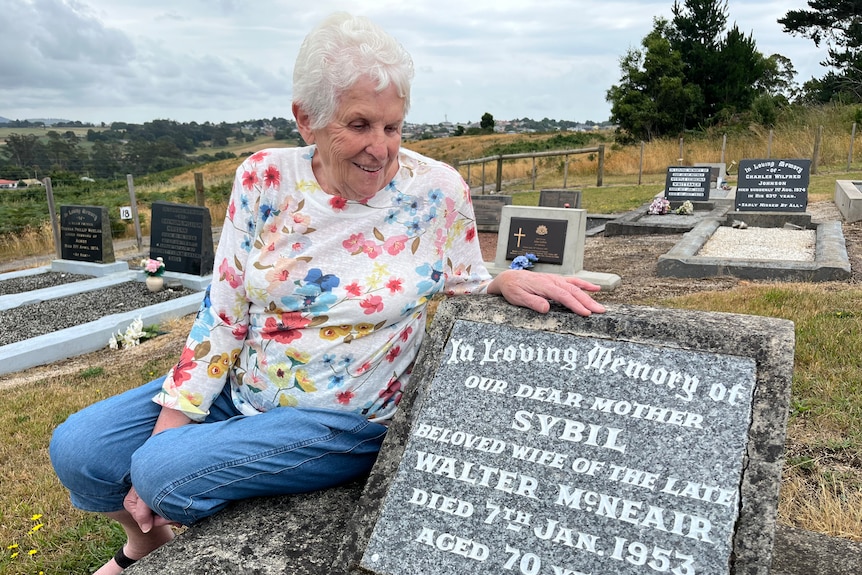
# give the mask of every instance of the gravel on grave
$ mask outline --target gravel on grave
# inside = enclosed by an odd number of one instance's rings
[[[149,291],[143,282],[130,281],[107,288],[90,291],[70,296],[17,307],[5,310],[0,314],[0,346],[6,345],[96,320],[104,316],[141,308],[191,294],[191,290],[175,289],[165,289],[154,293]],[[16,282],[22,277],[0,283]]]
[[[46,272],[9,279],[0,281],[0,296],[17,294],[40,289],[54,287],[69,283],[86,280],[93,279],[93,276],[77,274],[54,272]]]
[[[814,261],[816,253],[816,230],[750,227],[745,229],[719,226],[708,241],[703,245],[696,255],[700,257],[739,258],[762,260],[802,261]]]

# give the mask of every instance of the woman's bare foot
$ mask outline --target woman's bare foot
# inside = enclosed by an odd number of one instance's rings
[[[170,525],[162,525],[164,526],[155,527],[145,534],[139,532],[131,536],[123,548],[123,552],[129,559],[138,560],[170,541],[174,538],[174,532]],[[113,558],[93,574],[95,575],[119,575],[124,571]]]

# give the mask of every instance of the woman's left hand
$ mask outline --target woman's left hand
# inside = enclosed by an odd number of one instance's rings
[[[596,292],[600,290],[599,286],[578,278],[524,270],[505,270],[495,277],[488,286],[487,293],[502,296],[511,304],[532,309],[541,313],[547,313],[550,308],[550,299],[583,316],[588,316],[594,313],[604,313],[605,307],[594,300],[588,292]]]

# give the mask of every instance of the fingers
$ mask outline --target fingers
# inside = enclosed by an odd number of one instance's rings
[[[124,500],[124,508],[127,510],[138,525],[142,533],[148,533],[154,525],[154,513],[150,510],[148,506],[141,501],[133,486]]]

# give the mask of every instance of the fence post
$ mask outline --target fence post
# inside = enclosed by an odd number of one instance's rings
[[[198,206],[205,207],[205,192],[203,180],[203,174],[199,172],[194,173],[195,193],[196,202]]]
[[[815,136],[814,149],[810,173],[816,175],[818,167],[820,152],[823,127],[821,124]]]
[[[645,143],[641,140],[640,147],[640,153],[638,173],[638,186],[642,185],[643,164],[644,160],[644,155]]]
[[[501,192],[502,188],[502,175],[503,161],[502,156],[498,156],[497,163],[496,189],[497,193]]]
[[[485,194],[486,172],[486,162],[482,161],[482,192],[483,196]]]
[[[767,154],[766,159],[771,159],[772,148],[772,144],[774,132],[772,129],[770,129],[767,146]]]
[[[853,149],[856,131],[856,121],[852,125],[848,156],[847,165],[847,171],[851,171],[851,165],[853,157]]]
[[[567,187],[567,179],[569,163],[568,155],[564,155],[564,175],[563,188],[566,189]]]
[[[679,148],[678,165],[683,165],[684,159],[684,138],[680,136],[679,141]]]
[[[537,177],[536,158],[537,157],[533,156],[532,161],[532,172],[531,176],[532,182],[532,190],[535,190],[536,180]]]
[[[722,146],[721,153],[720,161],[721,163],[725,163],[725,157],[727,141],[727,136],[726,132],[723,136]]]
[[[597,178],[597,187],[602,187],[603,183],[604,158],[605,154],[605,147],[602,143],[599,147],[598,155]]]
[[[136,196],[132,174],[127,174],[127,181],[130,198],[130,204],[136,237],[137,249],[139,253],[142,249],[142,236],[140,223],[138,214]]]
[[[59,225],[57,217],[51,181],[51,177],[46,177],[42,180],[46,191],[49,212],[49,216],[51,220],[56,255],[58,259],[62,259],[61,239]]]

